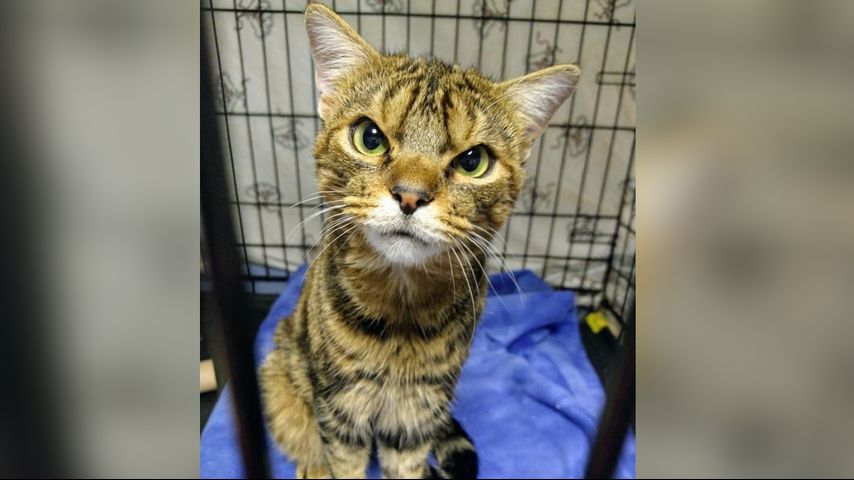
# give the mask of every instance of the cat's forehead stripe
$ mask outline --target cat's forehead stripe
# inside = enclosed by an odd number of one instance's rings
[[[440,154],[451,144],[443,121],[444,115],[441,109],[442,83],[442,72],[423,62],[413,62],[405,68],[399,70],[392,80],[393,88],[387,89],[382,100],[384,109],[389,112],[389,117],[394,117],[393,133],[406,149],[432,155]],[[391,110],[395,110],[392,115]]]
[[[478,112],[485,109],[488,104],[484,98],[483,85],[479,87],[472,71],[466,71],[435,61],[400,59],[401,65],[391,71],[380,96],[381,110],[392,125],[390,133],[401,142],[404,148],[432,155],[442,155],[453,149],[465,148],[471,141],[468,137],[474,132],[474,124],[480,120]],[[462,115],[466,122],[453,120]],[[466,125],[461,132],[460,125]]]

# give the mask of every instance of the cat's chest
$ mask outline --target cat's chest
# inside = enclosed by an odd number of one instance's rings
[[[410,384],[414,381],[430,374],[435,370],[437,358],[447,357],[451,349],[447,342],[441,340],[431,341],[401,336],[392,338],[379,348],[364,352],[361,359],[365,367],[373,371],[381,372],[381,382],[391,387]]]
[[[457,368],[449,363],[459,363],[448,358],[448,346],[441,343],[432,346],[438,348],[432,349],[423,343],[398,338],[399,342],[390,341],[385,345],[387,348],[364,355],[359,361],[362,371],[377,372],[369,378],[359,378],[349,388],[362,402],[357,404],[373,419],[374,426],[385,431],[392,431],[403,426],[421,424],[438,405],[444,405],[450,400],[449,396],[455,382]],[[445,362],[436,361],[444,355]]]
[[[385,278],[378,281],[366,280],[360,283],[351,291],[354,302],[364,311],[376,317],[382,318],[391,325],[428,325],[447,314],[453,307],[454,301],[452,296],[448,294],[442,286],[427,282],[423,282],[404,288],[400,286],[413,283],[401,280],[396,281],[391,278]]]
[[[382,382],[359,382],[350,389],[349,393],[353,395],[354,400],[347,403],[357,407],[361,416],[370,418],[374,428],[389,432],[394,431],[404,426],[417,425],[425,421],[425,418],[432,417],[436,408],[447,404],[450,400],[448,391],[440,386],[428,383],[406,383],[389,378]]]

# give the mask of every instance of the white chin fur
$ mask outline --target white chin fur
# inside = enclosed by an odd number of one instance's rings
[[[433,256],[440,252],[437,245],[427,244],[411,239],[403,237],[390,237],[386,235],[382,235],[370,230],[366,234],[366,238],[376,251],[391,263],[396,264],[409,266],[421,264]]]

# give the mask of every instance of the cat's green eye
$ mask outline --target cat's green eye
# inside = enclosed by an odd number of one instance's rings
[[[366,118],[359,121],[352,129],[352,142],[357,151],[366,156],[379,156],[385,154],[389,149],[389,142],[385,136],[379,128],[372,120]]]
[[[453,161],[452,165],[455,171],[463,176],[477,178],[486,174],[489,170],[491,163],[491,159],[487,149],[483,146],[477,146],[466,151],[456,157]]]

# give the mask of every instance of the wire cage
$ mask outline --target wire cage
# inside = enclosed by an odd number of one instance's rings
[[[635,135],[635,27],[633,2],[626,0],[574,0],[557,1],[461,0],[457,2],[414,0],[356,0],[328,2],[372,44],[383,51],[430,57],[477,68],[494,79],[509,78],[558,63],[578,63],[584,72],[576,92],[557,113],[529,157],[526,183],[512,215],[494,242],[510,269],[529,268],[554,286],[575,290],[579,306],[607,306],[619,320],[626,317],[625,307],[634,285],[634,189],[633,158]],[[275,292],[297,266],[306,262],[320,235],[324,215],[314,215],[318,206],[312,144],[320,126],[311,61],[303,24],[304,1],[248,0],[204,0],[201,24],[211,39],[212,73],[218,81],[216,110],[229,167],[229,196],[237,221],[239,246],[244,259],[243,273],[252,291]],[[496,271],[502,267],[491,259],[489,268]]]
[[[476,68],[493,79],[507,79],[556,64],[573,63],[582,67],[583,75],[574,95],[560,108],[533,149],[526,166],[526,182],[512,214],[493,242],[505,261],[488,260],[489,271],[530,269],[554,287],[573,290],[579,308],[609,311],[619,334],[633,318],[635,282],[635,9],[633,0],[456,0],[340,0],[326,2],[381,52],[403,52]],[[322,124],[317,113],[317,94],[303,20],[306,1],[280,0],[202,0],[201,25],[212,82],[213,112],[225,165],[224,175],[227,205],[234,220],[240,274],[248,295],[278,294],[291,272],[307,261],[320,238],[323,216],[315,179],[313,141]],[[213,271],[208,259],[209,242],[202,238],[202,280]]]

